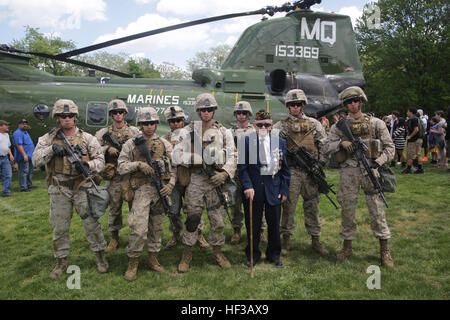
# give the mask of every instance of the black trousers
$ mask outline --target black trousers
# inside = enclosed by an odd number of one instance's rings
[[[280,260],[281,246],[280,229],[281,205],[271,206],[265,201],[265,196],[263,195],[263,201],[253,201],[253,210],[252,214],[253,226],[252,225],[253,233],[253,262],[256,263],[261,259],[261,252],[259,248],[260,237],[263,213],[264,211],[267,224],[268,234],[268,244],[265,252],[267,260],[276,261]],[[247,233],[247,244],[245,251],[248,260],[250,260],[250,224],[249,201],[243,194],[243,199],[245,218],[245,222]]]

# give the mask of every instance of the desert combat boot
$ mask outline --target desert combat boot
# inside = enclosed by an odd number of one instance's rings
[[[178,267],[178,272],[183,273],[187,272],[188,271],[190,267],[190,263],[192,259],[192,247],[185,244],[181,260]]]
[[[105,252],[109,253],[112,252],[116,251],[120,243],[119,240],[119,231],[112,231],[111,238],[111,240],[109,244],[105,250]]]
[[[105,273],[108,271],[109,265],[105,258],[104,253],[104,251],[99,251],[97,252],[96,253],[96,260],[97,268],[100,273]]]
[[[156,272],[161,272],[161,273],[165,272],[165,269],[159,263],[157,259],[156,254],[155,252],[149,252],[149,254],[147,262],[148,267],[152,270]]]
[[[167,244],[166,243],[165,249],[169,249],[175,247],[178,243],[180,239],[180,234],[178,233],[173,233],[172,237]]]
[[[220,267],[225,268],[231,268],[231,265],[227,258],[226,258],[221,250],[221,246],[213,246],[213,253],[217,263],[218,263]]]
[[[198,235],[197,242],[201,249],[205,249],[206,250],[210,249],[210,245],[209,244],[204,238],[200,229],[198,232]]]
[[[129,281],[132,281],[136,279],[136,276],[138,268],[139,262],[139,258],[137,257],[135,258],[129,258],[129,261],[128,268],[125,273],[124,278]]]
[[[394,265],[394,263],[390,253],[390,250],[388,246],[388,240],[386,239],[380,239],[380,247],[381,265],[384,266],[389,267],[393,267]]]
[[[62,275],[62,273],[66,270],[67,266],[67,259],[65,258],[58,258],[57,261],[57,263],[53,270],[51,272],[49,276],[51,277],[49,278],[55,279]]]
[[[319,240],[319,236],[312,236],[312,248],[318,253],[323,256],[327,256],[329,252],[328,251]]]
[[[344,240],[343,249],[338,252],[337,254],[337,258],[338,260],[342,260],[346,259],[352,255],[353,254],[352,247],[352,240]]]
[[[283,255],[287,255],[289,250],[290,250],[290,236],[288,235],[283,235],[282,242],[282,247],[281,254]]]
[[[234,227],[234,233],[231,238],[231,244],[233,244],[234,245],[239,243],[241,238],[241,228],[236,227],[235,229]]]

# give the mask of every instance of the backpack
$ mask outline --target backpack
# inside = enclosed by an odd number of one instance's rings
[[[419,117],[418,120],[419,131],[417,135],[419,139],[423,139],[425,135],[425,132],[424,125],[421,119]]]

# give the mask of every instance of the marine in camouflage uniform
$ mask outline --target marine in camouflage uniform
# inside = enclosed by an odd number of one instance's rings
[[[321,255],[327,255],[328,251],[320,241],[321,229],[321,225],[319,215],[319,204],[320,196],[318,185],[314,183],[305,170],[298,166],[293,158],[288,152],[287,157],[288,165],[291,171],[291,178],[288,199],[283,205],[283,210],[280,230],[282,237],[282,253],[286,255],[290,248],[290,238],[293,234],[295,227],[295,213],[299,195],[303,197],[303,207],[305,223],[305,227],[312,240],[312,248]],[[321,123],[317,120],[307,116],[302,112],[305,105],[308,103],[307,98],[302,90],[298,89],[293,89],[288,92],[286,96],[286,106],[289,111],[289,115],[285,118],[275,124],[274,129],[280,130],[280,136],[286,139],[288,151],[295,152],[299,147],[304,146],[311,155],[323,165],[327,162],[324,153],[324,144],[326,137],[326,133]]]
[[[371,224],[371,228],[374,235],[380,242],[381,265],[390,266],[394,265],[387,242],[391,235],[387,223],[382,198],[376,191],[363,166],[354,156],[355,147],[343,133],[333,124],[326,141],[327,154],[335,153],[335,159],[340,165],[340,181],[338,195],[338,200],[342,208],[342,219],[340,236],[344,239],[343,249],[337,253],[337,259],[342,260],[352,256],[352,242],[356,236],[356,229],[355,212],[360,186],[365,193]],[[378,167],[393,159],[395,151],[395,147],[385,123],[381,119],[362,113],[361,108],[362,104],[368,100],[362,89],[358,87],[350,87],[339,93],[339,98],[343,101],[343,105],[348,107],[349,113],[346,120],[355,138],[361,137],[369,149],[366,156],[375,175],[379,178]]]
[[[112,135],[121,146],[129,139],[134,137],[139,134],[139,129],[133,126],[128,125],[125,119],[128,109],[124,102],[118,98],[109,102],[108,111],[113,120],[113,124],[108,127],[100,129],[95,135],[101,146],[101,150],[105,157],[105,167],[102,173],[102,177],[107,181],[106,186],[110,197],[108,223],[108,231],[111,232],[111,240],[105,251],[108,252],[114,252],[119,245],[119,232],[122,228],[123,224],[122,213],[122,206],[124,200],[122,196],[121,185],[123,179],[128,177],[119,175],[117,171],[117,161],[120,151],[102,138],[107,133]],[[127,202],[130,209],[131,209],[131,202]]]
[[[224,229],[226,212],[220,201],[215,188],[224,184],[228,178],[233,178],[236,170],[236,152],[231,132],[213,119],[215,110],[219,107],[212,94],[205,93],[196,97],[195,109],[199,115],[201,121],[196,121],[187,127],[189,134],[183,141],[175,146],[173,154],[173,162],[189,169],[190,175],[185,197],[187,217],[186,222],[186,229],[183,235],[184,250],[178,268],[178,272],[188,272],[192,258],[192,247],[197,241],[197,227],[205,205],[210,223],[210,230],[208,241],[213,247],[213,252],[217,263],[224,268],[232,267],[220,249],[225,241]],[[222,168],[209,178],[206,174],[204,168],[205,163],[211,164],[215,162]]]
[[[240,101],[235,105],[233,114],[237,120],[237,124],[230,129],[233,135],[235,146],[239,151],[238,143],[243,143],[244,140],[240,140],[243,136],[255,131],[254,126],[249,123],[249,120],[253,115],[252,109],[250,103],[246,101]],[[234,232],[231,238],[231,244],[239,244],[241,237],[241,230],[243,223],[244,215],[242,209],[242,198],[243,192],[241,183],[239,177],[238,171],[237,169],[234,179],[237,186],[236,201],[235,205],[231,209],[231,216],[232,220],[231,222]],[[260,241],[267,242],[267,239],[264,232],[266,225],[264,217],[261,228],[261,237]],[[244,146],[241,146],[243,151]]]
[[[182,185],[178,180],[170,196],[172,203],[169,216],[170,222],[169,229],[173,234],[171,238],[166,245],[164,249],[169,249],[177,245],[177,244],[181,239],[180,234],[183,229],[183,220],[181,214],[181,210],[183,202],[182,198],[184,197],[186,186]],[[162,137],[170,142],[173,147],[180,142],[187,135],[187,131],[183,127],[186,116],[182,108],[178,106],[171,106],[164,111],[164,115],[170,127],[171,131]],[[204,226],[203,214],[198,229],[198,243],[201,248],[205,249],[209,249],[209,245],[202,235],[202,230]],[[181,169],[178,173],[182,172]]]
[[[78,144],[84,151],[85,155],[82,156],[82,166],[91,173],[99,173],[104,167],[104,158],[97,140],[91,135],[76,127],[76,120],[78,116],[78,108],[73,101],[64,99],[56,100],[53,110],[53,116],[57,121],[59,127],[40,137],[32,158],[33,165],[37,167],[46,165],[48,192],[50,196],[50,206],[49,221],[53,228],[53,245],[54,255],[57,260],[57,264],[50,274],[51,279],[60,277],[67,267],[67,258],[70,248],[69,230],[74,206],[76,211],[80,215],[85,231],[86,237],[91,249],[96,254],[97,266],[99,272],[103,273],[107,272],[109,266],[104,256],[104,250],[106,246],[100,223],[89,214],[89,208],[87,197],[86,188],[92,187],[92,183],[87,181],[81,173],[82,168],[71,164],[68,160],[64,141],[55,136],[60,129],[74,148]]]
[[[127,250],[129,262],[124,278],[130,281],[135,280],[139,262],[139,258],[146,246],[149,254],[147,262],[150,269],[157,272],[164,272],[164,268],[159,263],[156,255],[161,249],[162,222],[164,215],[164,211],[158,191],[149,179],[156,173],[148,163],[144,155],[135,144],[135,139],[141,135],[129,140],[123,146],[118,159],[118,171],[120,175],[129,174],[129,192],[133,193],[133,205],[127,220],[129,226],[131,230]],[[137,122],[141,127],[142,135],[145,139],[153,161],[158,161],[162,170],[161,176],[164,187],[160,190],[161,196],[167,197],[173,190],[176,180],[176,169],[172,168],[171,160],[172,144],[166,140],[160,137],[155,133],[159,119],[155,108],[145,107],[140,109],[137,115]]]

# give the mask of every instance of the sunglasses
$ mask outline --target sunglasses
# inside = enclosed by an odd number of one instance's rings
[[[62,114],[58,115],[58,116],[63,119],[69,118],[73,118],[77,115],[73,114]]]
[[[114,110],[110,112],[112,113],[111,114],[115,115],[119,114],[123,114],[126,112],[122,110]]]
[[[345,100],[343,104],[346,105],[350,104],[354,102],[360,102],[360,98],[356,97],[355,98],[351,98],[347,100]]]
[[[200,109],[200,112],[208,112],[210,113],[215,111],[217,109],[214,107],[207,107],[209,108],[204,108]]]
[[[256,125],[258,128],[262,128],[263,127],[268,128],[272,126],[272,124],[270,123],[256,123]]]
[[[139,125],[144,126],[152,126],[157,124],[157,121],[147,121],[145,122],[140,122]]]
[[[235,114],[238,115],[247,115],[250,113],[247,111],[235,111]]]
[[[169,118],[168,123],[178,123],[184,121],[184,119],[182,118],[176,118],[172,119],[170,119]]]
[[[303,102],[292,102],[294,103],[290,103],[289,102],[288,107],[302,107],[306,104]]]

